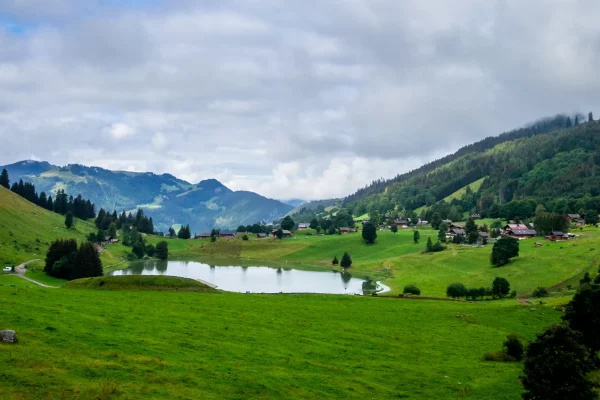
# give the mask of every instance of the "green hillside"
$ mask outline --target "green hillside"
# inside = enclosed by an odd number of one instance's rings
[[[32,182],[38,191],[54,196],[57,190],[63,189],[70,195],[81,195],[95,204],[98,212],[101,207],[111,212],[116,209],[119,213],[123,211],[131,211],[143,207],[147,215],[152,217],[157,230],[166,232],[173,223],[190,225],[192,231],[199,233],[209,230],[215,227],[233,229],[241,225],[249,225],[263,221],[271,222],[283,216],[294,207],[275,200],[269,199],[252,192],[240,191],[234,192],[215,179],[208,179],[193,185],[168,174],[138,173],[108,170],[97,167],[89,167],[75,164],[62,167],[54,166],[46,162],[24,161],[2,167],[7,169],[12,183],[20,180]]]
[[[378,181],[343,200],[345,205],[354,215],[375,211],[382,215],[394,210],[409,212],[416,210],[423,219],[431,220],[433,213],[439,212],[443,218],[471,213],[476,213],[493,218],[528,218],[532,216],[537,205],[542,205],[548,210],[558,213],[585,213],[591,210],[596,213],[600,212],[600,124],[594,121],[566,129],[559,126],[561,120],[558,116],[545,124],[535,125],[495,138],[489,138],[460,150],[456,153],[388,181]]]
[[[24,288],[0,287],[0,303],[11,305],[3,311],[0,328],[16,329],[20,342],[16,345],[0,345],[0,397],[26,399],[112,399],[179,398],[200,399],[365,398],[388,399],[517,399],[522,390],[518,377],[522,372],[521,363],[483,362],[483,353],[499,350],[508,333],[517,333],[529,341],[544,328],[560,320],[560,314],[553,307],[537,305],[533,311],[514,300],[473,303],[422,301],[349,296],[208,294],[196,293]]]
[[[64,223],[64,216],[43,209],[0,186],[0,266],[9,265],[16,265],[29,260],[38,259],[44,259],[49,245],[55,240],[61,238],[75,238],[80,242],[85,241],[88,234],[92,232],[97,232],[97,228],[92,221],[84,221],[75,219],[75,229],[67,229]],[[124,246],[118,244],[110,246],[101,256],[104,266],[120,263],[121,259],[128,251]]]

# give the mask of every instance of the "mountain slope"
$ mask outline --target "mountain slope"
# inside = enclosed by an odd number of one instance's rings
[[[79,194],[95,203],[98,208],[121,211],[130,211],[139,207],[144,208],[147,214],[152,217],[156,228],[164,232],[173,224],[190,224],[192,231],[201,232],[215,227],[226,228],[235,228],[241,224],[247,225],[263,221],[272,221],[285,215],[293,207],[251,192],[234,192],[216,180],[211,179],[192,184],[168,174],[139,173],[120,171],[112,171],[97,167],[89,167],[75,164],[62,167],[54,166],[45,162],[23,161],[0,168],[6,168],[12,182],[22,179],[34,183],[38,192],[44,191],[48,194],[53,194],[60,189],[65,189],[68,194],[75,196]]]
[[[372,187],[371,193],[362,192],[345,199],[345,203],[355,215],[376,210],[380,213],[392,211],[411,211],[427,205],[431,208],[422,217],[429,220],[434,212],[440,212],[443,218],[465,212],[488,214],[492,217],[517,217],[526,218],[532,215],[537,205],[542,204],[548,209],[559,213],[572,212],[584,212],[591,209],[600,211],[600,141],[600,125],[593,121],[570,128],[535,134],[528,133],[516,139],[504,141],[488,149],[445,157],[450,162],[437,162],[384,183]],[[456,192],[463,187],[464,191]]]

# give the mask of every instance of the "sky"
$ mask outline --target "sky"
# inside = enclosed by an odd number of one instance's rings
[[[276,199],[320,199],[344,196],[380,177],[389,178],[450,153],[467,144],[554,114],[596,111],[600,118],[600,2],[593,0],[313,0],[296,1],[268,0],[173,1],[155,0],[0,0],[0,165],[27,159],[45,160],[58,165],[78,163],[112,169],[169,173],[193,183],[213,177],[235,190],[250,190]]]

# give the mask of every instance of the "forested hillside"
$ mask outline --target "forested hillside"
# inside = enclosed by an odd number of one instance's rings
[[[386,182],[378,182],[343,200],[346,207],[356,215],[376,212],[382,214],[392,211],[405,212],[409,214],[417,210],[421,217],[429,220],[433,212],[439,212],[443,218],[456,219],[465,212],[482,216],[512,218],[516,217],[527,218],[533,214],[538,204],[557,213],[584,213],[588,210],[600,211],[600,125],[594,121],[571,125],[572,120],[559,116],[495,138],[489,138],[460,150],[456,153]],[[476,192],[467,186],[479,180]],[[459,196],[453,194],[461,189],[463,193]]]

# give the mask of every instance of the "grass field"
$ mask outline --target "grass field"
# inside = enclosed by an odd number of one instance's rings
[[[298,235],[284,240],[251,238],[244,242],[240,238],[220,239],[212,244],[208,239],[190,240],[168,239],[171,259],[210,261],[218,265],[250,265],[291,266],[295,268],[330,271],[333,256],[341,257],[344,251],[348,251],[353,259],[351,272],[358,277],[370,276],[381,280],[392,289],[392,294],[399,293],[406,284],[416,284],[425,296],[445,296],[446,287],[452,282],[460,282],[473,287],[489,286],[496,276],[506,277],[519,295],[528,295],[539,286],[550,287],[571,280],[576,284],[585,271],[592,271],[600,265],[599,231],[595,228],[586,228],[577,239],[564,243],[543,241],[543,247],[534,247],[536,239],[520,241],[520,256],[502,268],[493,268],[489,262],[492,246],[479,247],[448,245],[448,250],[433,254],[422,254],[428,237],[437,238],[437,231],[430,229],[420,229],[421,238],[419,244],[413,244],[413,230],[401,230],[396,234],[386,231],[379,231],[375,245],[366,245],[359,234],[323,236],[306,236]],[[148,238],[152,242],[159,238]]]
[[[485,179],[485,177],[484,177],[473,182],[468,185],[465,186],[446,197],[443,200],[447,202],[451,202],[454,198],[460,200],[466,193],[467,187],[471,187],[470,188],[474,193],[478,192]]]
[[[535,312],[513,300],[472,303],[424,301],[347,296],[289,295],[256,295],[66,289],[16,288],[0,286],[0,304],[9,304],[0,317],[0,329],[16,329],[20,342],[15,345],[0,344],[0,399],[32,399],[51,398],[74,399],[192,398],[213,399],[347,398],[408,399],[519,399],[521,364],[485,362],[482,357],[485,352],[499,350],[507,333],[517,333],[530,340],[545,327],[560,320],[559,313],[551,307],[535,306]]]

